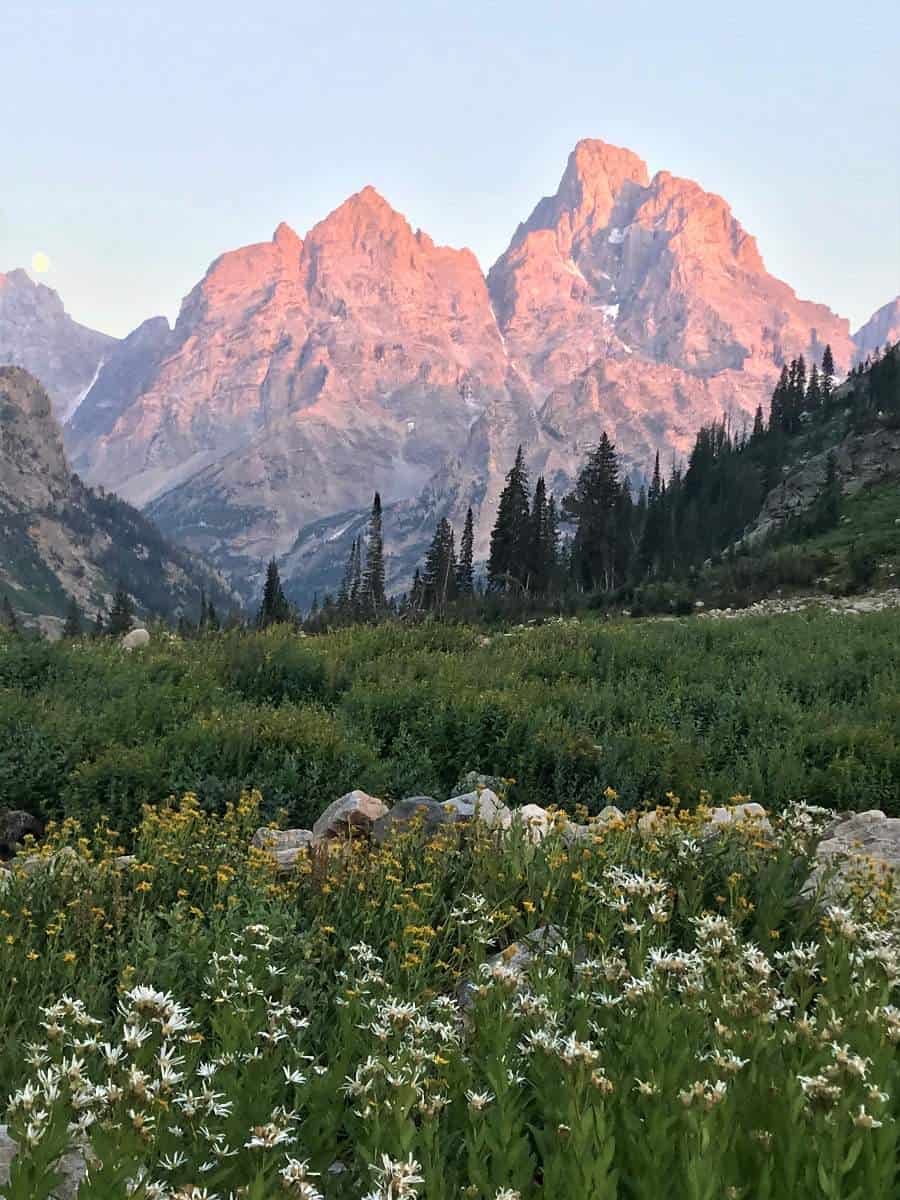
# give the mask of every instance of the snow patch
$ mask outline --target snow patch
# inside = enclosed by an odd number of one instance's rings
[[[621,228],[617,227],[613,227],[610,232],[608,238],[608,243],[615,245],[622,244],[625,239],[625,231]]]
[[[68,423],[74,416],[81,404],[90,392],[97,381],[104,365],[105,360],[101,358],[98,363],[92,379],[84,389],[76,396],[63,417],[63,424]]]
[[[326,542],[333,542],[338,540],[354,523],[357,518],[355,517],[348,522],[336,531],[326,537]]]
[[[618,318],[620,305],[617,303],[615,304],[600,305],[600,310],[607,319],[614,322]]]
[[[630,355],[633,354],[633,349],[625,343],[621,343],[621,349],[626,353]]]

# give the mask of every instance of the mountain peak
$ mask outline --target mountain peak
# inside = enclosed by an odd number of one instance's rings
[[[302,248],[302,239],[290,225],[282,220],[277,227],[273,235],[272,242],[285,254],[295,254],[298,258]]]
[[[853,341],[856,347],[856,358],[859,362],[876,349],[881,350],[887,344],[892,344],[900,340],[900,296],[897,296],[877,310],[872,316],[853,336]]]

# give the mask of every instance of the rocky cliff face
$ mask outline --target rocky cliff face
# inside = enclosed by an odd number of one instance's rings
[[[101,363],[116,344],[115,339],[77,324],[67,314],[57,293],[43,284],[34,283],[23,269],[0,274],[0,363],[21,366],[39,378],[52,398],[55,413],[62,421],[68,417],[94,382]]]
[[[63,447],[62,435],[45,388],[21,368],[0,367],[0,587],[15,608],[28,618],[61,617],[71,595],[91,617],[97,608],[106,608],[119,578],[125,581],[141,612],[172,616],[180,608],[195,614],[201,585],[221,608],[231,607],[236,598],[220,577],[185,551],[168,545],[150,521],[115,496],[95,493],[71,473]]]
[[[855,361],[861,362],[875,350],[882,351],[887,344],[893,345],[900,341],[900,295],[877,310],[869,320],[852,336],[855,347]]]
[[[540,202],[485,280],[471,252],[437,246],[367,187],[301,238],[282,224],[271,241],[224,254],[185,301],[173,333],[155,328],[106,367],[72,423],[71,444],[79,469],[147,509],[170,535],[210,555],[236,579],[249,581],[268,555],[288,553],[287,570],[342,557],[349,531],[377,488],[398,519],[397,582],[426,543],[439,515],[460,522],[469,502],[479,514],[476,551],[485,554],[497,494],[520,441],[533,474],[543,470],[557,493],[570,485],[586,450],[607,428],[630,466],[644,470],[656,451],[686,453],[699,425],[732,410],[740,420],[767,399],[782,362],[800,353],[817,359],[828,341],[840,366],[848,365],[853,349],[846,322],[767,274],[756,246],[720,198],[663,171],[651,178],[637,155],[598,141],[584,141],[573,151],[556,195]]]

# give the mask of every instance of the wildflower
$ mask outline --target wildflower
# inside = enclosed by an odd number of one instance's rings
[[[853,1122],[856,1127],[866,1129],[873,1129],[882,1127],[882,1122],[876,1119],[866,1111],[864,1106],[860,1105],[857,1115],[853,1118]]]
[[[466,1098],[471,1109],[476,1112],[481,1112],[496,1098],[490,1091],[476,1092],[469,1089],[466,1093]]]

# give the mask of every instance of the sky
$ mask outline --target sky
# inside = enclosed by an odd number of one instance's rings
[[[635,150],[655,169],[689,177],[725,197],[746,229],[756,236],[768,268],[807,298],[827,303],[857,327],[900,290],[900,109],[896,72],[900,40],[893,2],[869,0],[850,9],[831,0],[762,0],[736,5],[713,2],[438,0],[251,0],[0,0],[3,113],[0,123],[0,272],[20,266],[59,291],[72,317],[119,337],[158,312],[175,319],[181,300],[220,252],[270,237],[281,219],[302,233],[368,182],[436,242],[472,248],[486,270],[541,196],[555,191],[570,151],[581,137],[596,137]]]

